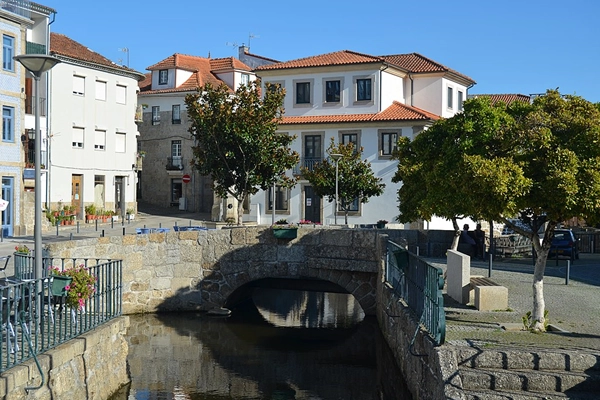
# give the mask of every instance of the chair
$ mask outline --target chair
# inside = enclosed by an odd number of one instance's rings
[[[6,256],[0,257],[0,264],[1,266],[3,260],[4,262],[4,266],[2,267],[0,267],[0,272],[1,270],[3,274],[5,279],[6,279],[6,269],[8,265],[8,263],[12,256],[10,255]]]

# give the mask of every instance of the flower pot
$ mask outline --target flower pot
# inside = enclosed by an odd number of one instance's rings
[[[281,239],[293,239],[297,237],[297,233],[298,229],[294,228],[282,228],[278,229],[273,229],[273,233],[276,238]]]
[[[386,225],[385,223],[379,223],[379,221],[376,225],[377,229],[383,229],[387,226]]]
[[[52,278],[51,292],[53,296],[66,296],[66,292],[65,288],[72,282],[72,278],[68,276],[63,276],[53,275]]]

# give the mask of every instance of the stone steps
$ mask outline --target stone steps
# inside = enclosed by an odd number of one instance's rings
[[[600,390],[600,355],[584,351],[542,350],[523,351],[522,349],[481,349],[469,347],[455,349],[462,386],[467,399],[552,399],[573,398],[585,400],[599,398]]]

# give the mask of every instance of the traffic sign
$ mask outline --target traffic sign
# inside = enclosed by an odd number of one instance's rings
[[[188,183],[192,180],[191,179],[190,175],[186,174],[182,176],[182,179],[183,183]]]

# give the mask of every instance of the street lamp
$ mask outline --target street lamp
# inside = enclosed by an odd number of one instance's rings
[[[42,242],[41,219],[41,143],[40,120],[40,103],[39,82],[43,74],[60,62],[60,60],[52,56],[41,54],[26,54],[13,57],[15,60],[22,64],[24,68],[32,74],[34,78],[35,98],[35,141],[34,146],[35,177],[34,181],[35,185],[35,208],[34,213],[35,217],[34,234],[34,277],[36,280],[42,277]],[[38,294],[41,290],[40,281],[38,284]]]
[[[335,203],[334,220],[334,224],[337,225],[338,202],[338,163],[341,158],[342,158],[342,154],[334,153],[335,154],[330,154],[330,158],[334,159],[336,169],[335,186]]]

